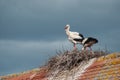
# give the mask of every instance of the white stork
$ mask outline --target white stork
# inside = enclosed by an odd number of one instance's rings
[[[86,50],[87,47],[91,48],[90,49],[91,52],[92,50],[91,46],[94,44],[98,43],[98,40],[97,39],[92,37],[87,37],[89,38],[84,38],[82,42],[83,47],[82,50]]]
[[[76,44],[80,43],[81,45],[84,38],[83,35],[77,32],[74,32],[70,31],[70,25],[67,24],[65,27],[65,31],[68,37],[68,40],[73,43],[74,49],[76,49]]]

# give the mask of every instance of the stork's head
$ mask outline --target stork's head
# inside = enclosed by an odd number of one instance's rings
[[[69,30],[70,29],[70,25],[68,23],[65,27],[65,30]]]

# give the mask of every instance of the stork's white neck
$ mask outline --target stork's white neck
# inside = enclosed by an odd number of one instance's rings
[[[65,29],[67,35],[71,34],[69,33],[70,31],[68,27],[67,29]]]

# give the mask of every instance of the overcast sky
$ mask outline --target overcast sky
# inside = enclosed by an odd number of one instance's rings
[[[99,41],[99,43],[93,46],[94,51],[95,50],[100,49],[104,50],[107,46],[107,50],[111,52],[119,52],[120,50],[120,35],[119,37],[120,31],[120,0],[0,0],[0,75],[4,75],[12,73],[20,72],[38,67],[46,62],[47,62],[48,58],[53,55],[56,54],[56,50],[62,50],[62,48],[67,49],[72,49],[72,44],[68,41],[65,33],[64,28],[66,24],[70,24],[71,28],[71,31],[76,31],[82,33],[85,37],[89,37],[89,36],[97,38]],[[82,46],[77,45],[80,50]]]

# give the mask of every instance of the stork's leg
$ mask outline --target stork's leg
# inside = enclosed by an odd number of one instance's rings
[[[75,42],[74,45],[74,50],[77,49],[76,46]]]
[[[90,48],[89,46],[91,55],[93,55],[95,53],[93,52],[91,46]]]
[[[87,47],[83,46],[82,51],[87,51]]]
[[[90,50],[91,52],[92,50],[91,46],[90,48],[89,46]]]

